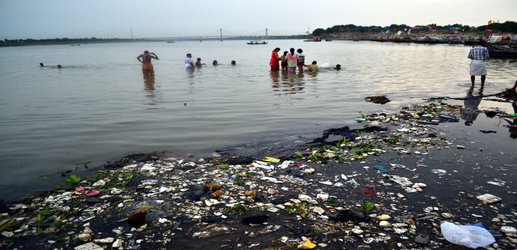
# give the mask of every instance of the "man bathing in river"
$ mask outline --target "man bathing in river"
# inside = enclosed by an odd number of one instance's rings
[[[153,59],[159,60],[158,56],[154,53],[146,50],[144,53],[138,56],[137,59],[139,61],[142,63],[142,71],[144,75],[144,77],[154,75],[154,69],[152,64],[151,61]]]

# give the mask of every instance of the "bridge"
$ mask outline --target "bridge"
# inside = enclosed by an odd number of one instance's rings
[[[278,39],[282,39],[292,37],[301,38],[299,37],[304,37],[308,36],[304,34],[298,35],[282,35],[278,33],[267,28],[259,31],[249,32],[246,34],[239,33],[239,34],[226,30],[220,29],[215,31],[210,34],[197,36],[178,36],[150,38],[145,40],[160,40],[171,41],[169,40],[178,41],[188,41],[197,40],[201,41],[208,40],[245,40],[255,40]]]

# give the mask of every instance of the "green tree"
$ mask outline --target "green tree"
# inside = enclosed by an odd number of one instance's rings
[[[314,36],[321,36],[325,34],[326,32],[325,30],[321,28],[318,28],[316,29],[312,32],[313,37]]]

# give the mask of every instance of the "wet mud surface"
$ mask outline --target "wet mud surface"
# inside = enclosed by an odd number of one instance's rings
[[[330,129],[323,132],[320,137],[261,147],[252,147],[214,152],[212,156],[204,159],[177,155],[165,152],[133,155],[109,164],[92,175],[79,177],[68,172],[67,186],[22,202],[2,205],[0,247],[8,249],[223,249],[459,249],[465,248],[445,240],[439,226],[446,221],[462,225],[481,223],[495,237],[495,242],[487,247],[494,249],[513,249],[517,242],[515,230],[517,219],[516,187],[517,161],[514,148],[505,150],[489,145],[491,133],[466,133],[463,125],[456,120],[462,113],[462,108],[436,100],[429,103],[402,108],[399,112],[361,115],[356,125]],[[510,116],[498,111],[489,122],[496,122]],[[495,134],[508,133],[508,128],[500,127]],[[484,194],[495,195],[495,200],[482,199]]]

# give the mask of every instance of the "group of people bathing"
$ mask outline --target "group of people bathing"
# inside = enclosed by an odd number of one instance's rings
[[[154,59],[159,60],[159,58],[154,52],[150,52],[147,50],[145,50],[144,53],[138,56],[136,59],[142,63],[142,71],[145,77],[153,76],[154,74],[154,69],[151,61]],[[206,65],[207,64],[201,62],[201,58],[197,58],[197,62],[193,62],[191,53],[187,53],[184,63],[186,69],[191,69],[200,68],[204,65]],[[219,64],[217,60],[214,60],[212,64],[215,66]],[[235,59],[230,62],[232,66],[236,65]]]
[[[302,49],[298,48],[295,54],[295,49],[291,47],[289,51],[284,51],[280,57],[279,53],[281,49],[277,47],[272,52],[270,62],[271,71],[280,71],[280,67],[283,72],[296,73],[296,68],[301,74],[304,70],[304,67],[306,67],[308,72],[319,72],[319,66],[317,65],[317,61],[314,61],[310,64],[305,64],[305,56]],[[341,70],[341,65],[337,64],[335,68],[337,70]]]
[[[197,58],[195,64],[194,61],[193,61],[191,53],[187,53],[186,56],[184,63],[185,69],[191,69],[200,68],[204,65],[206,65],[206,64],[201,62],[201,58]],[[219,65],[218,61],[216,60],[215,59],[212,63],[213,66],[215,66]],[[232,67],[236,65],[236,61],[232,59],[231,63]]]

